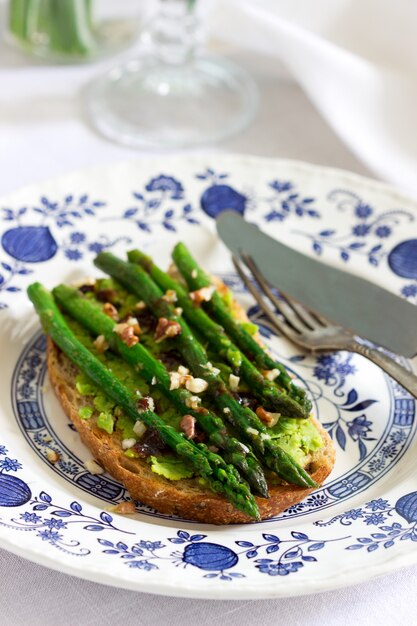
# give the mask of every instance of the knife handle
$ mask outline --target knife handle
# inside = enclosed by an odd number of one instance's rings
[[[350,351],[360,354],[373,362],[388,374],[413,396],[417,398],[417,376],[399,364],[393,359],[385,354],[369,347],[354,341],[348,345]]]

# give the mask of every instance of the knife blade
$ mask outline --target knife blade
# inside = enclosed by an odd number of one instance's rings
[[[336,323],[351,330],[355,334],[395,353],[411,358],[417,354],[417,307],[373,283],[349,273],[330,266],[295,250],[264,233],[254,224],[249,223],[234,211],[224,211],[217,219],[217,230],[221,239],[234,254],[245,252],[251,256],[267,280],[275,287],[293,297],[301,303]]]

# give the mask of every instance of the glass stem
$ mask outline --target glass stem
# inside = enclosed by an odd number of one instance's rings
[[[154,54],[161,63],[169,65],[183,65],[193,57],[199,40],[199,25],[195,10],[196,0],[160,0],[158,11],[151,24],[150,29],[150,33],[154,48]]]

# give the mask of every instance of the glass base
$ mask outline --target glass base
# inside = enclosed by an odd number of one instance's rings
[[[137,148],[154,149],[170,149],[182,147],[200,146],[220,141],[240,131],[250,123],[256,113],[258,101],[258,92],[254,81],[240,68],[224,60],[206,57],[197,57],[182,65],[168,65],[149,58],[134,60],[112,69],[95,79],[87,88],[86,99],[89,117],[94,127],[104,136],[121,144]]]

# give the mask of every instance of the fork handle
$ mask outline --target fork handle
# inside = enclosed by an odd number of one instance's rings
[[[355,341],[354,341],[349,344],[348,350],[360,354],[373,362],[386,372],[406,390],[415,397],[417,397],[417,376],[400,365],[390,357],[379,351],[368,347]]]

